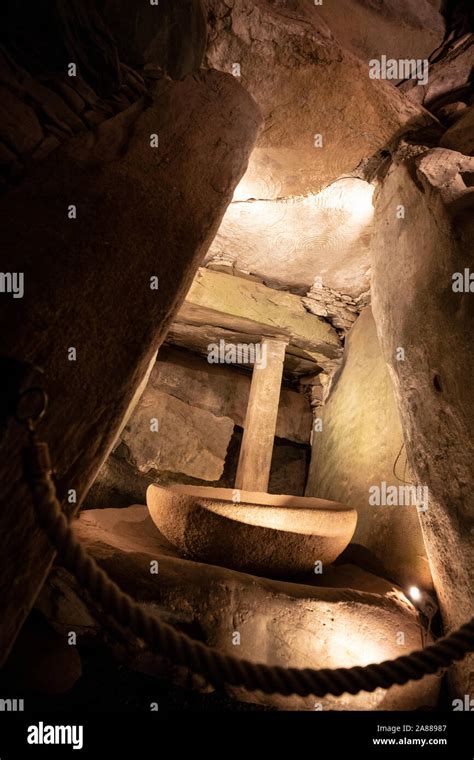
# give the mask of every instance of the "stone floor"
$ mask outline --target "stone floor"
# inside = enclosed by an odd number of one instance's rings
[[[145,607],[149,613],[161,617],[192,636],[233,655],[271,664],[301,667],[330,667],[360,665],[395,657],[421,647],[421,633],[416,612],[401,590],[386,580],[352,565],[334,566],[300,584],[259,577],[185,559],[161,536],[149,517],[146,507],[133,506],[125,509],[88,510],[75,524],[78,533],[88,550],[115,581]],[[78,646],[93,648],[106,646],[126,671],[158,678],[173,685],[172,691],[191,688],[211,701],[212,687],[204,681],[150,653],[97,609],[68,572],[58,566],[53,569],[38,601],[38,607],[57,631],[64,635],[76,631]],[[271,708],[297,710],[332,709],[338,710],[375,709],[405,710],[430,708],[437,704],[440,678],[430,677],[404,686],[357,695],[323,699],[270,696],[230,688],[225,696],[215,695],[216,703],[231,699]]]

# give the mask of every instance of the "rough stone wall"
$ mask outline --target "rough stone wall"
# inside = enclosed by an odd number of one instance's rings
[[[323,285],[317,286],[313,285],[305,298],[302,299],[304,306],[309,312],[327,319],[333,327],[343,335],[351,328],[363,308],[368,305],[370,298],[370,292],[362,293],[358,298],[354,298],[349,295],[341,293]]]
[[[384,53],[389,58],[427,58],[441,43],[445,30],[445,23],[442,15],[432,2],[424,0],[379,0],[375,3],[371,0],[339,0],[335,2],[323,2],[320,8],[320,13],[327,22],[337,40],[363,60],[380,57]]]
[[[386,482],[389,486],[401,484],[392,472],[403,442],[403,435],[390,377],[382,355],[371,310],[366,307],[347,337],[343,364],[333,380],[331,390],[324,406],[315,410],[317,418],[322,419],[322,430],[313,434],[312,457],[306,495],[337,500],[358,510],[358,522],[352,542],[370,550],[389,576],[405,586],[413,584],[429,587],[431,582],[416,506],[370,505],[370,487]],[[396,470],[398,477],[409,480],[409,474],[404,471],[404,458],[402,454]]]
[[[132,503],[144,503],[147,486],[154,481],[162,484],[189,483],[233,488],[234,484],[251,381],[251,372],[227,365],[212,364],[188,351],[164,347],[151,373],[148,384],[135,410],[120,436],[120,441],[100,472],[86,501],[86,507],[128,506]],[[312,414],[307,396],[283,385],[281,392],[269,492],[303,495],[306,482]]]
[[[128,67],[121,64],[121,85],[103,98],[80,76],[70,77],[64,73],[51,73],[39,81],[13,59],[5,49],[0,48],[0,189],[4,190],[16,183],[37,163],[42,161],[65,141],[78,134],[86,133],[134,104],[147,93],[147,87],[142,76]]]
[[[389,365],[405,434],[408,458],[416,478],[430,488],[430,507],[422,516],[422,525],[431,568],[447,632],[472,617],[474,607],[474,441],[474,356],[472,336],[474,332],[473,215],[474,195],[469,180],[474,170],[474,160],[445,149],[419,150],[417,157],[396,156],[377,194],[373,251],[373,307],[384,356]],[[453,670],[455,684],[461,695],[472,693],[474,662],[472,656]],[[462,274],[464,285],[459,293],[453,290],[455,272]],[[402,204],[406,218],[397,218],[396,210]],[[403,348],[403,360],[397,360],[397,348]],[[468,273],[466,290],[465,269]]]
[[[176,82],[160,78],[145,97],[94,130],[67,140],[43,161],[31,167],[28,178],[4,194],[2,201],[2,234],[5,272],[24,272],[24,298],[17,299],[2,293],[0,328],[2,353],[44,369],[43,383],[51,396],[48,416],[40,430],[49,443],[57,472],[60,499],[74,489],[78,506],[113,444],[127,411],[217,229],[246,164],[260,126],[260,114],[254,102],[233,77],[209,70]],[[11,419],[2,439],[1,502],[8,506],[0,514],[0,554],[3,559],[0,592],[0,661],[4,657],[48,569],[53,555],[37,528],[29,494],[22,479],[21,453],[26,437]],[[159,147],[154,154],[150,138],[159,134]],[[151,289],[152,277],[159,277],[159,290]],[[76,361],[69,361],[69,348],[76,349]]]

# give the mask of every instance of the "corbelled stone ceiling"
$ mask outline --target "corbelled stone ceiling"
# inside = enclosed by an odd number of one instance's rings
[[[244,174],[203,263],[208,269],[265,285],[269,299],[278,299],[277,290],[285,290],[300,298],[300,304],[313,318],[326,321],[336,330],[342,347],[346,333],[364,306],[370,303],[370,241],[373,229],[373,202],[377,171],[386,159],[397,134],[411,130],[436,129],[437,118],[422,106],[424,86],[407,81],[408,94],[401,94],[402,81],[369,78],[369,60],[380,55],[425,59],[441,46],[447,26],[438,1],[370,3],[345,0],[339,3],[287,2],[205,0],[208,34],[204,65],[232,74],[258,102],[265,122]],[[257,323],[243,330],[220,303],[215,310],[223,315],[189,323],[185,305],[168,335],[168,341],[202,354],[213,340],[247,339],[258,334]],[[302,354],[291,339],[285,362],[286,375],[293,378],[334,369],[334,363],[320,356]],[[239,290],[246,291],[254,285],[241,283]],[[213,303],[208,299],[207,307],[212,311]],[[295,365],[295,352],[301,358]]]

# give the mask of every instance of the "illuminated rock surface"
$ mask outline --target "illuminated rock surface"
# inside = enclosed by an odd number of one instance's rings
[[[190,486],[176,486],[170,489],[152,485],[147,489],[147,504],[153,521],[163,535],[187,556],[202,561],[248,572],[282,578],[299,577],[313,570],[318,563],[326,565],[334,561],[346,547],[353,534],[357,517],[355,511],[342,504],[317,499],[253,492],[247,490],[206,488]]]
[[[312,576],[307,585],[276,581],[182,559],[154,527],[145,507],[131,507],[124,510],[109,509],[84,512],[76,526],[79,535],[103,568],[151,614],[161,617],[201,640],[231,655],[276,665],[317,668],[362,665],[400,655],[421,647],[420,630],[416,613],[399,588],[351,565],[332,569],[327,576]],[[173,679],[174,683],[189,683],[189,674],[125,641],[122,632],[110,626],[93,607],[69,574],[59,568],[54,570],[41,596],[40,607],[60,631],[68,630],[73,609],[75,623],[84,635],[108,640],[118,657],[136,669]],[[440,680],[436,677],[427,677],[422,681],[369,694],[364,692],[354,697],[307,698],[267,696],[238,689],[229,689],[236,698],[285,709],[313,710],[318,709],[353,710],[361,709],[408,710],[436,703]],[[159,575],[150,574],[150,564],[159,561]],[[209,688],[199,677],[193,681],[196,688]],[[235,633],[240,633],[240,645],[235,644]]]
[[[383,565],[388,574],[400,583],[418,583],[423,586],[431,586],[431,581],[416,506],[370,505],[369,500],[371,487],[383,481],[390,485],[401,485],[392,472],[403,443],[403,435],[390,377],[383,359],[370,309],[365,309],[347,337],[343,365],[334,380],[326,404],[317,413],[322,422],[322,430],[313,434],[312,460],[305,494],[340,501],[357,510],[358,520],[353,542],[370,549]],[[410,479],[404,468],[406,458],[402,452],[396,471],[400,478]]]
[[[358,510],[358,527],[352,542],[321,577],[311,573],[302,585],[287,582],[295,564],[319,550],[297,531],[301,512],[280,536],[264,532],[263,564],[252,546],[250,526],[220,513],[217,528],[205,522],[211,510],[183,509],[190,521],[170,512],[176,543],[206,560],[205,566],[176,555],[140,511],[82,515],[79,525],[86,542],[128,589],[192,635],[230,651],[281,664],[351,664],[392,656],[418,645],[415,612],[391,583],[436,587],[443,618],[432,621],[436,636],[466,621],[473,609],[472,290],[472,68],[473,58],[472,11],[468,0],[322,0],[163,0],[156,5],[128,0],[4,1],[0,39],[0,181],[5,269],[25,272],[24,299],[12,299],[2,272],[0,331],[1,424],[0,549],[0,665],[50,568],[52,553],[39,532],[20,466],[25,436],[14,420],[10,394],[21,386],[45,385],[51,404],[39,432],[50,444],[59,497],[68,512],[84,506],[143,504],[147,484],[235,487],[240,451],[251,452],[252,489],[294,495],[309,493],[337,500]],[[263,339],[287,340],[279,407],[276,380],[272,401],[246,426],[251,363],[226,356],[210,367],[210,346],[259,345]],[[103,613],[87,611],[65,572],[55,568],[47,584],[61,594],[61,620],[107,645]],[[418,707],[435,703],[438,679],[402,689],[327,703],[325,708]],[[428,82],[372,79],[369,72],[371,58],[429,59]],[[428,509],[367,503],[371,487],[401,488],[404,479],[429,490]],[[136,648],[131,656],[128,636],[112,625],[116,654],[149,672],[166,673],[169,682],[187,677]],[[473,657],[447,672],[457,697],[472,692]],[[176,359],[154,366],[156,352],[164,340]],[[208,564],[212,562],[281,577],[279,582]],[[160,556],[160,576],[148,573],[152,556]],[[466,287],[454,292],[451,277],[457,272]],[[271,700],[272,705],[297,707],[297,700]],[[236,533],[220,531],[225,518]],[[308,480],[310,440],[314,455]]]
[[[464,184],[474,170],[474,159],[445,149],[433,149],[407,160],[396,157],[377,195],[375,233],[373,248],[373,289],[374,313],[384,357],[389,366],[405,432],[408,460],[416,479],[429,487],[430,505],[421,517],[427,552],[447,631],[470,619],[474,607],[473,585],[474,551],[472,539],[474,527],[473,449],[474,403],[472,336],[474,332],[473,293],[453,291],[453,274],[472,266],[472,251],[474,240],[472,189]],[[472,656],[461,667],[453,669],[460,694],[469,688],[469,675],[473,660]],[[394,204],[404,203],[409,223],[401,223],[392,212]],[[396,346],[404,347],[404,361],[396,361]],[[398,253],[395,258],[389,254],[396,244]]]
[[[235,424],[242,427],[244,422],[251,379],[249,373],[244,371],[236,372],[234,366],[222,364],[213,365],[199,357],[165,346],[160,352],[159,360],[151,374],[149,383],[152,387],[182,400],[188,404],[210,411],[219,416],[227,416],[234,420]],[[303,395],[284,385],[281,390],[276,431],[278,437],[299,443],[309,443],[312,418],[307,400]]]
[[[241,332],[249,341],[253,335],[289,338],[288,352],[305,355],[305,351],[317,360],[318,354],[330,359],[341,356],[341,342],[335,331],[327,322],[307,312],[300,298],[290,293],[273,290],[262,285],[239,277],[235,277],[201,268],[196,277],[177,316],[177,322],[194,325],[205,324]]]
[[[231,6],[218,0],[207,0],[209,40],[204,62],[212,67],[232,73],[234,64],[240,65],[240,81],[260,105],[265,119],[265,128],[252,155],[245,181],[245,198],[274,199],[317,192],[343,174],[356,168],[361,161],[383,147],[404,124],[426,119],[421,110],[405,98],[388,82],[369,79],[367,64],[342,47],[326,22],[323,13],[312,3],[292,3],[290,7],[259,0],[236,0]],[[315,137],[322,134],[323,147],[315,147]]]
[[[347,294],[357,296],[370,287],[370,257],[369,244],[373,211],[372,202],[373,186],[355,177],[336,181],[320,193],[306,196],[272,200],[235,200],[230,205],[206,258],[206,262],[225,254],[230,255],[234,268],[251,272],[262,278],[266,284],[281,283],[294,292],[307,293],[317,276],[326,285]],[[238,192],[247,193],[245,177]]]

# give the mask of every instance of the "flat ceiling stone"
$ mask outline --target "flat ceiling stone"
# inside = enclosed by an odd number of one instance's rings
[[[236,344],[248,342],[258,342],[261,336],[257,333],[246,333],[227,330],[225,328],[207,325],[190,325],[174,321],[167,335],[167,343],[187,349],[205,357],[209,356],[208,346],[213,343],[218,343],[223,340],[228,344]],[[290,344],[287,348],[285,356],[284,367],[284,373],[292,379],[296,376],[302,376],[319,372],[331,362],[321,353],[296,348]],[[251,370],[250,366],[246,368]]]
[[[313,362],[311,372],[315,370],[315,363],[321,366],[330,365],[341,356],[342,345],[338,334],[329,323],[306,310],[300,297],[287,292],[270,289],[262,284],[236,276],[200,268],[168,335],[167,340],[207,355],[209,343],[218,343],[222,339],[230,344],[241,343],[259,343],[262,337],[281,337],[290,341],[286,352]],[[175,338],[181,335],[181,341]]]

